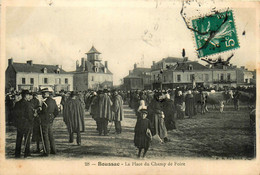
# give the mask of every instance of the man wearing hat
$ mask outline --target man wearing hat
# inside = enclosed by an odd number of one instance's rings
[[[80,132],[84,132],[85,128],[84,115],[84,102],[83,102],[78,98],[78,94],[77,93],[73,91],[71,94],[71,99],[67,101],[67,102],[64,107],[64,113],[63,118],[64,116],[64,121],[67,126],[69,134],[69,142],[72,143],[73,143],[74,139],[73,138],[73,134],[76,133],[77,135],[77,144],[80,145],[81,145],[81,136]]]
[[[124,118],[123,103],[122,97],[119,95],[117,90],[115,90],[114,93],[113,104],[112,109],[114,113],[113,119],[115,123],[115,129],[117,134],[121,134],[122,131],[121,122]]]
[[[112,102],[108,94],[108,90],[106,88],[99,96],[99,122],[100,120],[99,135],[101,136],[103,131],[105,136],[108,136],[108,131],[107,127],[108,125],[108,121],[111,121],[112,119]]]
[[[25,146],[25,150],[24,157],[26,157],[30,155],[30,145],[31,135],[33,124],[33,108],[32,108],[30,103],[29,102],[30,94],[28,90],[23,90],[22,93],[22,99],[15,104],[14,111],[14,122],[17,129],[16,145],[15,150],[15,156],[16,158],[20,158],[21,154],[21,147],[23,138],[24,136],[25,142],[24,140]]]
[[[54,140],[52,127],[54,118],[58,115],[58,107],[55,100],[50,97],[50,92],[47,88],[42,91],[43,99],[42,109],[40,113],[40,117],[43,135],[43,139],[45,150],[44,156],[48,156],[51,152],[51,154],[56,154],[55,142]]]

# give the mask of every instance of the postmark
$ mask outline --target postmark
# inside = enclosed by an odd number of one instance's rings
[[[228,11],[217,13],[192,20],[192,25],[194,29],[193,31],[199,57],[203,57],[223,52],[232,50],[240,47],[239,45],[234,19],[232,10],[228,10]]]

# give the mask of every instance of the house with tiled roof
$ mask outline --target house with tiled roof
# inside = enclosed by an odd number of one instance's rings
[[[141,89],[139,90],[146,89],[150,89],[151,87],[151,81],[150,83],[151,77],[151,68],[138,67],[137,64],[134,64],[134,69],[129,71],[129,75],[125,77],[124,78],[124,89],[126,90],[130,90]]]
[[[86,53],[87,57],[87,58],[83,57],[82,59],[81,57],[81,64],[80,66],[78,59],[76,62],[76,71],[73,71],[74,77],[74,89],[78,91],[83,91],[89,89],[93,89],[97,90],[98,89],[111,88],[113,85],[113,76],[112,72],[108,69],[108,63],[106,60],[103,65],[102,60],[102,59],[100,55],[101,54],[93,45],[92,48]]]
[[[212,84],[212,71],[207,67],[201,64],[196,61],[192,61],[186,60],[187,61],[178,62],[174,65],[167,66],[167,68],[161,71],[160,75],[156,77],[154,77],[155,83],[156,86],[156,82],[163,85],[162,86],[162,87],[168,89],[166,88],[184,87],[190,87],[192,88],[202,86],[211,86]]]
[[[12,58],[8,60],[8,66],[5,73],[6,77],[6,88],[8,89],[12,89],[19,90],[26,89],[34,91],[38,91],[40,89],[44,87],[51,87],[54,91],[58,91],[62,90],[69,91],[73,90],[73,74],[67,72],[62,69],[62,66],[58,65],[56,65],[34,64],[32,60],[30,60],[25,63],[21,63],[13,62]]]

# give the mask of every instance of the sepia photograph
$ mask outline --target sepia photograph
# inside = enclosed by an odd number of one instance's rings
[[[52,0],[22,1],[1,1],[1,97],[0,174],[169,174],[260,174],[259,150],[259,126],[258,81],[260,37],[259,23],[260,5],[258,1],[212,1],[190,0],[186,1],[160,0],[147,1],[125,0],[88,0],[84,1]]]

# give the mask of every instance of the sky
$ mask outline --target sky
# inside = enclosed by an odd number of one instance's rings
[[[182,49],[185,48],[187,57],[191,60],[196,60],[205,65],[205,63],[199,60],[196,53],[195,48],[194,34],[187,28],[180,14],[182,3],[173,1],[100,1],[86,1],[79,3],[61,3],[62,1],[45,1],[53,4],[35,4],[32,6],[7,6],[6,11],[5,35],[6,49],[5,55],[6,61],[5,65],[7,68],[7,60],[12,57],[15,62],[25,62],[32,59],[35,64],[47,64],[62,65],[63,69],[67,71],[74,71],[76,67],[76,60],[80,60],[90,49],[94,45],[97,50],[102,53],[102,57],[103,61],[108,61],[108,67],[113,74],[114,84],[119,84],[124,76],[128,75],[134,64],[144,62],[144,67],[150,67],[153,61],[157,61],[169,56],[178,57],[182,57]],[[211,8],[224,9],[228,7],[232,8],[235,17],[235,23],[238,37],[240,44],[240,48],[230,52],[220,54],[224,59],[233,53],[235,54],[230,63],[240,66],[245,66],[251,70],[256,69],[256,61],[259,45],[259,40],[257,36],[259,29],[256,22],[257,10],[251,6],[247,8],[244,4],[234,6],[231,4],[225,4],[212,1],[212,2],[185,4],[185,11],[188,17],[192,18],[209,13]],[[215,55],[211,58],[216,58],[220,55]],[[245,35],[241,34],[245,31]]]

